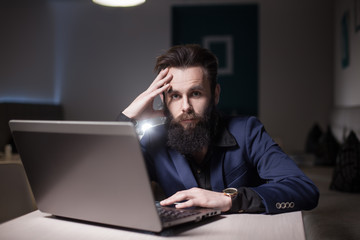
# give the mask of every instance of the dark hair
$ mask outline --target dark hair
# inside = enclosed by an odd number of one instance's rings
[[[185,45],[179,45],[171,47],[167,52],[157,57],[155,68],[155,72],[159,73],[163,69],[170,67],[183,68],[194,67],[198,66],[203,68],[205,77],[210,81],[210,85],[212,94],[214,94],[215,88],[217,83],[217,79],[218,61],[215,55],[207,49],[203,48],[199,45],[195,44],[189,44]]]

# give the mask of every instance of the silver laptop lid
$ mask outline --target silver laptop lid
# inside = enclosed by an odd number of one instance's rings
[[[149,179],[135,129],[132,123],[116,122],[85,122],[63,121],[37,121],[11,120],[10,127],[12,132],[38,206],[40,211],[59,216],[125,227],[158,232],[162,229],[155,205]]]

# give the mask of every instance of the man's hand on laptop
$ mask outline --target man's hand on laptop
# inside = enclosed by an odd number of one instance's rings
[[[198,188],[191,188],[191,189],[180,191],[176,193],[170,197],[160,202],[160,204],[164,206],[169,205],[175,204],[176,208],[185,208],[197,206],[198,207],[213,208],[221,210],[223,213],[231,209],[232,203],[231,198],[228,197],[221,193],[207,190]]]

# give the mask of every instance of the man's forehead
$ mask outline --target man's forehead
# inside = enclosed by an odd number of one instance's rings
[[[191,67],[187,68],[170,68],[169,70],[169,74],[173,74],[173,78],[170,83],[171,87],[175,92],[177,88],[183,89],[184,88],[205,88],[209,85],[205,78],[204,77],[203,69],[200,67]]]

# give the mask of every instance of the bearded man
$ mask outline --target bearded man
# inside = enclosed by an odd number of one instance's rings
[[[177,203],[176,208],[183,208],[196,206],[220,209],[223,212],[243,212],[276,213],[313,209],[318,205],[319,191],[313,183],[280,148],[270,137],[258,119],[254,117],[230,117],[222,116],[216,109],[220,96],[220,86],[217,82],[218,63],[216,57],[208,50],[196,45],[179,45],[171,48],[165,53],[157,58],[155,69],[158,75],[146,91],[139,95],[119,116],[119,120],[135,121],[162,116],[166,117],[165,124],[157,126],[146,132],[141,142],[148,170],[151,180],[158,183],[167,197],[160,202],[163,206]],[[153,106],[154,98],[160,95],[164,105],[163,110],[155,110]]]

